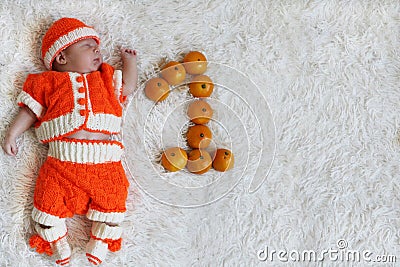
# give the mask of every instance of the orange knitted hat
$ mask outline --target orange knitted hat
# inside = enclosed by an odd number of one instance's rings
[[[42,42],[42,57],[46,68],[50,70],[52,68],[52,64],[55,58],[61,51],[65,49],[69,46],[81,40],[86,39],[93,38],[99,45],[100,41],[99,36],[97,32],[91,27],[86,25],[82,22],[76,19],[72,18],[62,18],[53,23],[53,24],[48,30],[45,35]]]

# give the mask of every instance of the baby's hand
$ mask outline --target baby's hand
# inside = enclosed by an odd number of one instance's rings
[[[123,96],[127,96],[131,94],[135,90],[137,83],[137,55],[136,51],[132,49],[122,48],[121,51],[121,56],[123,65],[122,68],[123,91]]]
[[[16,143],[16,139],[8,135],[7,135],[3,143],[3,149],[8,155],[12,156],[16,156],[16,155],[18,152],[17,144]]]
[[[124,48],[122,48],[121,51],[121,56],[123,61],[128,61],[133,60],[131,61],[136,61],[136,54],[137,56],[136,50]]]

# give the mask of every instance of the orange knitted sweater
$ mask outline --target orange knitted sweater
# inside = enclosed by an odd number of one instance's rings
[[[41,142],[46,143],[63,138],[80,130],[110,134],[115,134],[120,132],[122,113],[122,108],[121,103],[125,100],[122,95],[122,72],[103,62],[99,70],[91,73],[83,74],[72,72],[64,72],[48,71],[38,74],[29,74],[22,91],[18,98],[18,104],[21,106],[27,106],[35,113],[38,119],[35,125],[37,136]]]

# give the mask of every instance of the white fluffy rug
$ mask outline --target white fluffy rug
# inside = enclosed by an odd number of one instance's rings
[[[124,139],[127,148],[125,160],[131,184],[122,250],[110,256],[104,266],[276,266],[282,264],[293,265],[303,251],[315,251],[319,257],[313,262],[303,261],[296,266],[321,265],[327,266],[372,265],[382,255],[395,255],[400,262],[400,60],[400,3],[396,1],[261,1],[157,1],[18,1],[1,1],[0,6],[0,90],[1,142],[18,109],[15,103],[27,74],[45,70],[40,60],[40,41],[45,31],[56,18],[75,17],[95,27],[102,36],[102,49],[106,61],[117,67],[121,66],[118,50],[123,45],[138,50],[140,85],[126,112]],[[202,50],[212,63],[207,73],[217,84],[209,103],[215,108],[214,121],[210,123],[217,147],[228,147],[234,151],[237,160],[235,169],[222,175],[214,171],[198,176],[183,171],[173,174],[164,172],[158,164],[163,146],[186,146],[183,134],[188,126],[185,111],[191,98],[184,87],[174,90],[166,101],[155,106],[143,96],[143,83],[157,73],[161,65],[168,60],[181,60],[189,50]],[[31,250],[27,242],[33,231],[31,214],[33,191],[37,172],[48,150],[38,143],[33,130],[29,130],[17,140],[21,150],[15,159],[0,152],[0,266],[53,266],[52,260]],[[82,216],[68,221],[73,254],[72,266],[87,266],[84,250],[90,230],[90,222]],[[360,263],[347,262],[345,257],[331,257],[323,251],[336,251],[341,255],[348,251],[361,253]],[[361,254],[369,251],[370,264]]]

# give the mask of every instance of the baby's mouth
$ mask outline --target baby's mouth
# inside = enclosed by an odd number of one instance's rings
[[[101,62],[101,59],[100,58],[96,58],[92,61],[96,64],[97,64]]]

